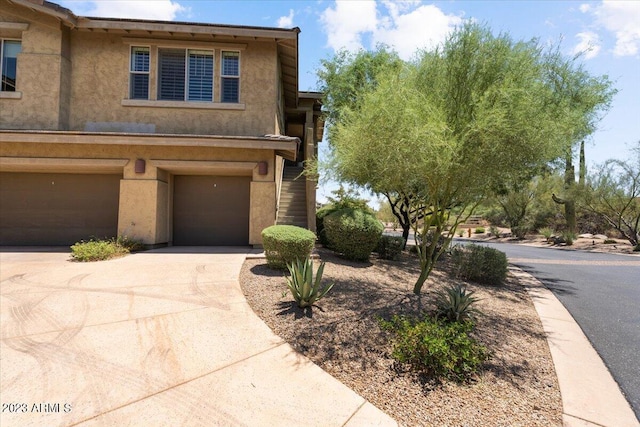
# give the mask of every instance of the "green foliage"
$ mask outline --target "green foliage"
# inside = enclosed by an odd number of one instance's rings
[[[633,249],[634,252],[640,252],[640,244],[636,245]]]
[[[482,234],[486,232],[484,231],[486,231],[484,227],[476,227],[474,233],[477,234]]]
[[[617,241],[613,239],[605,239],[603,243],[606,244],[617,244]]]
[[[318,239],[323,246],[330,248],[330,244],[326,236],[324,225],[324,218],[328,215],[336,211],[343,209],[356,209],[361,210],[373,216],[374,212],[368,205],[366,199],[360,198],[358,193],[351,189],[346,189],[342,185],[336,190],[332,191],[333,196],[328,198],[329,203],[316,211],[316,231],[318,235]]]
[[[364,261],[368,260],[371,253],[377,245],[383,230],[383,225],[372,215],[361,210],[347,208],[339,210],[328,215],[324,219],[325,232],[331,248],[336,251],[343,254],[344,258],[360,261]]]
[[[414,370],[425,373],[439,379],[446,379],[461,382],[469,380],[489,357],[488,350],[469,335],[473,328],[473,323],[469,321],[463,322],[448,322],[428,317],[420,321],[407,317],[395,316],[389,321],[380,320],[382,329],[394,332],[395,336],[392,355],[398,362],[409,364]]]
[[[463,247],[454,252],[452,258],[454,265],[454,269],[459,277],[481,283],[492,285],[498,285],[503,283],[506,277],[508,269],[508,264],[506,254],[498,250],[484,246],[471,244]]]
[[[119,239],[91,239],[88,241],[80,241],[71,246],[71,256],[73,260],[83,262],[106,260],[125,255],[129,253],[129,249],[118,242]]]
[[[552,228],[548,227],[544,227],[539,229],[540,234],[542,234],[548,242],[551,238],[555,233],[555,232]]]
[[[378,244],[375,251],[379,254],[380,258],[390,260],[397,260],[403,249],[405,244],[404,238],[397,236],[382,235],[379,240]]]
[[[492,225],[489,229],[489,234],[495,237],[500,237],[501,235],[500,229],[497,227]]]
[[[467,292],[466,286],[458,285],[450,286],[442,290],[437,293],[435,302],[436,308],[436,319],[442,318],[452,322],[461,322],[469,320],[474,321],[477,314],[480,314],[480,311],[471,306],[479,300],[473,296],[473,291]]]
[[[300,308],[310,307],[317,301],[324,297],[332,288],[334,284],[327,285],[323,287],[321,282],[325,264],[323,261],[317,270],[315,280],[313,277],[313,263],[311,259],[307,258],[303,261],[297,258],[294,262],[287,263],[287,267],[289,271],[290,275],[287,279],[287,283],[290,291],[294,299]]]
[[[324,246],[327,247],[329,246],[328,238],[327,240],[324,224],[324,218],[328,215],[338,210],[332,205],[328,205],[321,208],[316,211],[316,230],[318,237],[319,242]]]
[[[295,261],[297,259],[305,259],[309,257],[315,244],[316,236],[313,232],[303,228],[289,225],[276,225],[265,228],[262,232],[263,245],[268,266],[274,269],[285,269],[288,263]]]
[[[116,243],[121,246],[125,248],[130,252],[136,252],[144,250],[145,248],[143,243],[137,240],[130,238],[127,236],[118,236],[116,239]]]
[[[640,245],[640,140],[632,150],[636,156],[631,156],[627,161],[613,160],[607,161],[594,173],[589,176],[581,202],[585,209],[601,218],[617,231],[634,246]]]
[[[566,230],[568,231],[563,231],[561,236],[564,243],[568,246],[572,246],[574,242],[577,237],[576,233]]]

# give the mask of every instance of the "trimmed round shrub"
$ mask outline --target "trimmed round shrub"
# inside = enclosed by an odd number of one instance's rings
[[[319,242],[324,246],[327,247],[330,245],[327,239],[324,227],[324,218],[328,215],[339,209],[332,205],[328,205],[321,208],[316,212],[316,230],[318,237]]]
[[[454,265],[460,277],[480,283],[491,285],[498,285],[503,283],[507,275],[508,265],[506,254],[496,249],[484,246],[470,244],[458,251],[454,251],[453,258]]]
[[[367,261],[371,253],[376,247],[384,229],[382,223],[374,216],[361,210],[348,208],[336,211],[324,217],[324,229],[331,249],[343,254],[345,258],[358,261]]]
[[[405,243],[404,238],[400,236],[396,236],[382,235],[379,240],[378,244],[375,250],[379,255],[381,259],[393,260],[397,260],[402,251]]]
[[[312,232],[306,229],[300,227],[288,225],[275,225],[264,229],[261,234],[268,266],[275,269],[285,269],[288,263],[295,261],[297,259],[303,260],[310,256],[316,240],[316,235]]]

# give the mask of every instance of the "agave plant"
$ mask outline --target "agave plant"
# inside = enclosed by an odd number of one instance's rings
[[[323,261],[317,270],[315,280],[313,277],[313,263],[311,259],[307,258],[303,261],[297,259],[293,262],[286,264],[291,275],[287,279],[287,283],[292,295],[300,308],[309,307],[326,295],[334,285],[333,283],[322,288],[321,281],[325,264]]]
[[[475,320],[475,316],[482,313],[471,305],[479,300],[473,296],[473,291],[468,292],[465,286],[458,285],[448,287],[437,293],[435,302],[436,306],[436,318],[443,318],[453,322],[462,322],[466,320]]]

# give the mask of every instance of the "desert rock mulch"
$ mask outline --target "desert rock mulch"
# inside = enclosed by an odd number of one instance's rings
[[[378,318],[388,319],[395,314],[418,315],[432,309],[433,293],[447,285],[463,281],[449,277],[446,261],[440,262],[425,285],[421,296],[412,294],[413,284],[420,273],[416,256],[404,252],[399,261],[384,261],[374,257],[367,263],[358,263],[345,260],[324,249],[317,249],[321,260],[326,262],[324,282],[335,282],[334,288],[311,309],[299,309],[288,292],[283,272],[269,269],[264,259],[250,259],[245,262],[240,277],[241,286],[248,302],[258,316],[278,335],[329,373],[405,426],[562,426],[562,404],[554,367],[541,324],[525,288],[510,274],[504,286],[496,287],[467,283],[480,299],[476,306],[485,314],[478,319],[474,336],[491,351],[492,357],[484,364],[480,373],[468,384],[442,383],[409,370],[395,362],[391,355],[390,333],[380,330]]]

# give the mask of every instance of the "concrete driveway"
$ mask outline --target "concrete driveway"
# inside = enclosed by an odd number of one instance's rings
[[[274,334],[250,309],[238,285],[239,270],[249,250],[234,248],[167,248],[132,255],[115,260],[93,263],[71,263],[67,252],[4,251],[0,253],[1,328],[0,361],[1,426],[127,425],[162,426],[194,425],[255,426],[354,426],[397,425],[394,421],[347,387],[301,356]]]

